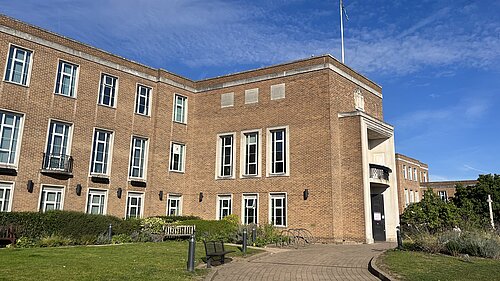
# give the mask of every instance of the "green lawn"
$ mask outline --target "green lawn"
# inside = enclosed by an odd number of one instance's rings
[[[188,241],[169,241],[160,243],[143,243],[102,246],[16,249],[0,249],[0,280],[173,280],[186,280],[199,279],[206,274],[206,270],[197,268],[195,273],[187,273],[186,268]],[[203,244],[198,243],[196,247],[196,265],[203,263],[201,259],[204,255],[204,249]],[[242,256],[242,252],[234,247],[226,246],[230,250],[236,250],[236,252],[228,255],[227,257]],[[249,249],[248,253],[252,254],[259,251]]]
[[[394,276],[406,281],[421,280],[431,281],[434,280],[451,280],[455,281],[464,280],[471,280],[475,281],[486,280],[500,280],[500,260],[485,259],[479,258],[471,258],[467,259],[442,255],[434,255],[420,252],[400,251],[395,250],[393,251],[388,251],[379,258],[377,266]]]

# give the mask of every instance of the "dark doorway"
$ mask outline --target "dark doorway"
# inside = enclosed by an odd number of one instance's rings
[[[371,194],[372,217],[372,227],[373,237],[375,241],[386,241],[385,226],[385,220],[384,205],[383,194]]]

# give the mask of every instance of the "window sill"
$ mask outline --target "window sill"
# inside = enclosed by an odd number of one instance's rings
[[[243,179],[250,179],[261,178],[261,175],[241,175],[240,178]]]
[[[281,173],[283,174],[268,174],[268,177],[289,177],[289,174],[285,173]]]
[[[185,171],[170,170],[168,171],[174,173],[179,174],[185,174]]]
[[[144,189],[147,185],[147,183],[145,179],[133,178],[129,178],[129,181],[132,186],[139,187],[144,187]]]
[[[151,118],[151,115],[149,114],[145,114],[134,112],[135,115],[141,116],[147,118]]]
[[[17,168],[16,166],[12,166],[3,164],[0,164],[0,175],[17,176]]]
[[[76,100],[76,98],[77,100],[76,95],[75,96],[71,96],[65,95],[58,93],[54,93],[53,92],[54,96],[58,96],[71,99]]]
[[[27,88],[29,88],[29,83],[26,85],[25,85],[21,83],[13,82],[14,81],[3,80],[3,82],[10,84],[19,86]]]
[[[102,183],[109,184],[110,180],[110,176],[105,174],[90,174],[91,181],[95,183]]]
[[[172,120],[172,122],[178,124],[183,125],[187,125],[187,122],[183,122]]]
[[[233,180],[236,178],[232,176],[223,177],[219,176],[215,179],[218,180]]]
[[[116,109],[116,106],[111,106],[103,104],[98,103],[97,105],[103,107],[112,109]]]

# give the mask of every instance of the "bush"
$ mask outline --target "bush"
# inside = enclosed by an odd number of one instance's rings
[[[194,216],[157,216],[154,218],[159,218],[163,220],[166,223],[181,223],[181,225],[183,221],[190,220],[201,220],[201,218]]]
[[[254,243],[255,246],[260,246],[258,247],[266,246],[266,245],[279,243],[282,239],[283,237],[275,227],[269,224],[263,224],[257,228],[257,235],[256,240]]]
[[[130,235],[126,234],[117,234],[119,235],[114,235],[112,238],[112,244],[118,244],[127,243],[131,243],[132,241],[132,239]]]
[[[64,246],[73,245],[74,243],[71,239],[67,238],[57,235],[52,235],[44,237],[43,237],[37,242],[37,246],[42,247],[53,247]]]
[[[196,238],[199,240],[203,239],[208,240],[221,240],[225,242],[235,242],[237,238],[238,227],[239,226],[228,220],[204,220],[199,219],[195,220],[187,220],[182,222],[183,225],[195,225],[196,229]]]

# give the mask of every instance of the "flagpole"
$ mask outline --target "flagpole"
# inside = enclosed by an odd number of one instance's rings
[[[343,26],[343,5],[342,0],[339,1],[340,5],[339,7],[340,13],[340,20],[341,38],[341,53],[342,63],[344,63],[344,43]]]

